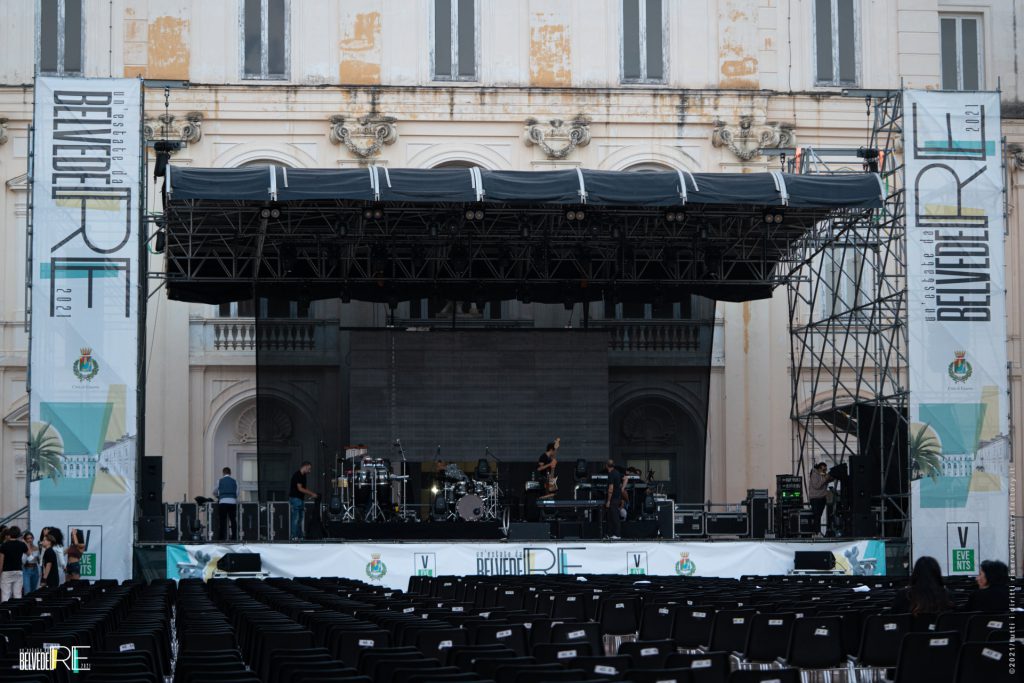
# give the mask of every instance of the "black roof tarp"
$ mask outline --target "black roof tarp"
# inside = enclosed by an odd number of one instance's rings
[[[413,203],[423,205],[480,202],[535,204],[659,207],[686,204],[765,206],[788,206],[806,208],[880,208],[883,191],[876,174],[816,176],[775,173],[730,173],[624,172],[575,169],[550,171],[496,171],[468,169],[289,169],[274,166],[213,169],[170,166],[165,187],[170,201],[201,200],[271,201],[327,200],[363,202]],[[478,194],[476,176],[483,188]]]

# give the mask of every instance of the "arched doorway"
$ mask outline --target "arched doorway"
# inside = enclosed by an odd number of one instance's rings
[[[651,396],[633,399],[612,412],[609,442],[613,456],[622,464],[635,467],[644,472],[653,472],[655,480],[670,482],[667,493],[675,496],[678,503],[702,504],[704,495],[705,429],[678,404],[664,398]]]

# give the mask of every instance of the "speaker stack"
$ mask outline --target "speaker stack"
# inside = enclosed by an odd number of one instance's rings
[[[142,458],[140,485],[140,514],[138,529],[138,540],[144,542],[159,542],[164,541],[164,530],[165,520],[162,496],[162,456],[147,456]]]
[[[877,515],[873,508],[876,503],[880,504],[881,488],[881,473],[878,459],[863,455],[849,457],[850,475],[850,507],[852,535],[856,537],[878,537],[881,531]]]

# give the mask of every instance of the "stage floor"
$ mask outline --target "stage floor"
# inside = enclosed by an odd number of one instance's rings
[[[886,575],[885,541],[876,539],[796,541],[760,540],[637,540],[603,541],[566,539],[557,541],[406,541],[366,542],[232,543],[166,544],[167,578],[211,578],[221,557],[228,553],[259,553],[264,573],[276,577],[346,576],[397,589],[406,589],[410,576],[481,576],[571,574],[611,574],[665,576],[709,576],[739,578],[744,575],[784,575],[794,571],[797,551],[831,551],[837,568],[849,575]]]

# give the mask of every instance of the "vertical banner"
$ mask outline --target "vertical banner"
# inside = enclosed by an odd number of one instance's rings
[[[38,78],[35,89],[32,212],[33,219],[30,372],[30,425],[28,459],[30,482],[30,522],[37,533],[44,525],[62,529],[66,548],[75,542],[83,552],[80,568],[81,578],[131,578],[136,460],[136,392],[137,388],[139,248],[141,84],[139,80]]]
[[[1001,165],[1000,103],[997,92],[904,92],[906,181],[911,487],[913,556],[934,556],[947,575],[974,575],[984,559],[1008,560],[1008,507],[1009,441],[1004,259],[1003,171]]]

